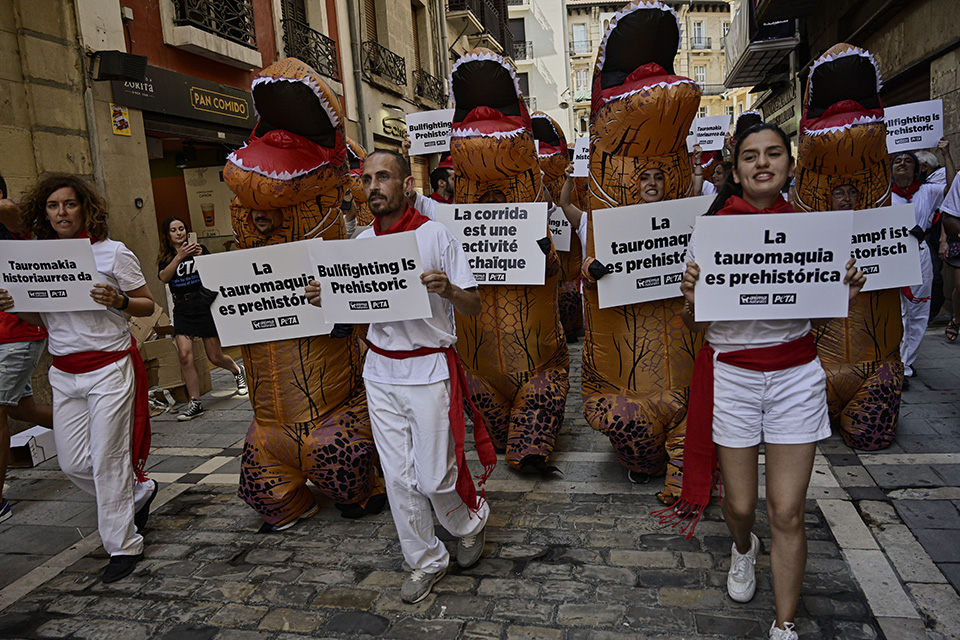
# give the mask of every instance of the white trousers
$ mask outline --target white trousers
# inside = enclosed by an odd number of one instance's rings
[[[133,366],[129,356],[93,372],[71,375],[53,367],[49,368],[49,379],[53,392],[53,411],[54,433],[60,468],[77,487],[96,498],[99,530],[103,546],[109,555],[137,555],[143,551],[143,538],[135,531],[134,516],[136,509],[143,505],[152,491],[153,483],[135,483],[131,449],[131,437],[133,420],[134,378]]]
[[[388,499],[405,560],[410,567],[433,573],[449,566],[449,553],[435,532],[431,505],[441,525],[455,537],[474,535],[482,528],[489,514],[489,507],[485,502],[477,513],[472,513],[455,491],[457,470],[448,415],[450,396],[448,380],[426,385],[392,385],[365,380],[372,431],[384,474]]]
[[[903,336],[900,349],[901,358],[905,366],[905,373],[912,375],[912,365],[916,360],[921,342],[925,333],[929,319],[932,289],[933,272],[931,256],[926,242],[920,242],[920,261],[922,281],[919,285],[907,288],[901,289],[901,305],[903,328]],[[908,290],[910,295],[905,295]]]

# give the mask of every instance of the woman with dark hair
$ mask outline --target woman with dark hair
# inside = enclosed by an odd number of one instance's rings
[[[108,238],[108,213],[101,198],[87,182],[75,176],[55,174],[41,180],[21,203],[24,228],[40,240],[85,238],[90,240],[100,280],[89,294],[104,310],[18,314],[24,319],[47,328],[53,364],[48,373],[53,395],[54,433],[60,467],[73,483],[96,498],[99,534],[111,560],[102,574],[103,583],[117,581],[132,572],[143,552],[143,531],[158,484],[145,478],[144,470],[150,439],[146,371],[123,314],[148,317],[154,310],[154,301],[135,255],[121,243]],[[13,307],[13,299],[6,291],[0,290],[0,311]]]
[[[770,554],[776,613],[769,637],[784,640],[797,639],[793,626],[806,563],[804,508],[817,442],[831,434],[827,411],[825,378],[810,327],[818,322],[805,319],[787,320],[696,322],[694,318],[695,288],[700,271],[695,261],[695,231],[688,250],[687,267],[680,287],[685,299],[683,321],[693,331],[706,331],[706,345],[699,351],[691,385],[681,508],[698,514],[709,501],[714,465],[718,460],[723,489],[722,513],[733,538],[732,557],[727,582],[728,595],[738,603],[752,600],[756,585],[754,569],[760,541],[752,532],[758,498],[758,459],[760,442],[764,441],[767,512],[772,541]],[[793,211],[780,192],[793,174],[794,164],[787,137],[777,126],[760,123],[748,129],[736,141],[732,171],[707,214],[774,214]],[[849,260],[844,282],[849,284],[851,298],[859,292],[866,279]],[[693,456],[693,450],[709,452],[706,456]]]
[[[185,222],[180,217],[170,216],[161,223],[160,251],[158,257],[159,279],[170,286],[174,301],[173,315],[174,325],[174,338],[179,355],[182,375],[190,399],[177,420],[186,421],[201,416],[204,412],[200,398],[199,378],[194,365],[193,338],[198,336],[202,340],[205,352],[211,363],[234,374],[238,395],[246,395],[248,391],[244,369],[230,357],[223,353],[210,308],[212,300],[211,292],[204,288],[194,264],[194,256],[210,254],[206,247],[196,242],[189,242]]]

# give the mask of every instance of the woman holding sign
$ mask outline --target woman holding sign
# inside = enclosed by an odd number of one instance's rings
[[[186,407],[178,417],[179,421],[186,421],[203,415],[204,411],[201,403],[199,378],[194,364],[193,337],[201,338],[207,356],[214,365],[225,369],[234,374],[238,395],[246,395],[248,391],[244,369],[229,356],[223,353],[210,307],[215,295],[203,286],[194,264],[194,256],[209,254],[209,250],[194,239],[189,240],[184,220],[176,216],[171,216],[163,220],[158,264],[160,281],[169,285],[174,301],[174,338],[179,356],[182,376],[190,399]]]
[[[54,433],[60,467],[74,484],[97,499],[98,527],[103,546],[112,558],[102,574],[102,582],[113,582],[131,574],[142,555],[144,541],[141,533],[147,521],[150,504],[158,489],[157,481],[147,480],[144,469],[150,441],[146,370],[123,313],[148,317],[156,307],[135,255],[123,244],[108,238],[107,212],[102,199],[86,181],[74,176],[55,174],[44,178],[28,195],[22,204],[24,227],[39,240],[86,238],[90,241],[99,276],[89,295],[105,310],[21,314],[22,319],[47,326],[53,365],[48,372],[53,395]],[[0,292],[0,310],[11,309],[14,300],[5,292]]]
[[[831,434],[827,411],[825,377],[811,332],[811,319],[785,320],[696,322],[694,318],[695,289],[700,271],[694,256],[695,233],[688,249],[688,265],[680,288],[685,298],[683,321],[693,331],[706,331],[706,343],[698,353],[690,392],[682,495],[673,512],[664,518],[691,518],[688,528],[690,535],[710,497],[718,462],[724,491],[722,513],[734,540],[727,586],[730,597],[739,602],[751,601],[756,587],[754,568],[760,542],[752,532],[758,497],[758,457],[760,441],[764,441],[767,512],[772,537],[771,558],[776,615],[769,637],[786,640],[798,638],[793,625],[806,563],[804,508],[817,442]],[[781,190],[795,171],[788,137],[775,125],[759,124],[747,130],[736,143],[732,175],[721,188],[707,215],[792,213],[792,207],[782,199]],[[857,294],[867,279],[848,261],[844,282],[849,284],[851,298]]]

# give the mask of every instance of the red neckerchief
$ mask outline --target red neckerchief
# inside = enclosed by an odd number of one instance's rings
[[[75,236],[71,239],[77,239],[84,238],[89,239],[91,245],[99,241],[99,239],[89,235],[86,230],[82,230],[79,234]],[[58,235],[56,239],[61,239]]]
[[[689,520],[680,532],[690,539],[709,501],[713,490],[719,488],[715,448],[712,438],[714,391],[713,358],[715,351],[709,344],[703,344],[696,357],[688,402],[681,498],[674,505],[650,513],[660,517],[661,524],[672,523],[674,527]],[[722,353],[716,357],[719,361],[744,369],[767,372],[776,371],[809,363],[817,357],[816,342],[811,332],[801,338],[775,346],[740,350]]]
[[[392,225],[385,231],[380,228],[380,217],[375,217],[373,224],[374,231],[377,236],[414,230],[431,220],[409,205],[406,210],[399,220]]]
[[[408,351],[388,351],[368,342],[369,349],[377,354],[392,359],[404,359],[438,353],[445,353],[451,382],[449,410],[448,414],[451,431],[454,439],[457,470],[456,490],[463,502],[473,513],[477,512],[487,497],[482,487],[493,471],[496,465],[496,456],[481,413],[474,404],[469,394],[465,375],[460,357],[455,347],[436,348],[424,347]],[[465,442],[464,397],[472,409],[474,432],[474,440],[479,459],[484,468],[483,473],[477,477],[481,491],[479,501],[465,457]]]
[[[445,199],[436,192],[433,192],[430,197],[431,199],[440,203],[447,204],[453,204],[453,199],[452,195],[449,199]]]
[[[769,207],[759,210],[741,197],[737,196],[731,196],[725,203],[723,208],[715,214],[718,215],[745,214],[768,213],[782,213],[795,212],[790,204],[784,200],[782,196],[778,196],[777,200]]]
[[[135,338],[131,337],[131,345],[129,349],[113,352],[91,351],[51,357],[53,366],[66,373],[77,374],[95,371],[130,355],[134,369],[135,384],[134,397],[134,411],[131,442],[132,459],[137,480],[141,482],[146,481],[145,465],[150,449],[151,435],[148,396],[148,381],[146,367],[137,346]]]
[[[892,192],[904,198],[909,202],[912,201],[912,198],[922,185],[919,181],[914,180],[905,190],[894,182],[891,188]]]

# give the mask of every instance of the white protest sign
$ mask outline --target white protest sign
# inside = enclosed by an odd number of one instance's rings
[[[424,112],[406,114],[406,124],[411,146],[409,152],[410,156],[448,151],[450,147],[450,130],[455,109],[443,109]]]
[[[884,108],[884,118],[887,134],[887,148],[889,153],[923,149],[935,147],[943,136],[943,100],[937,99]]]
[[[304,290],[311,278],[308,244],[316,241],[310,240],[194,257],[195,263],[205,286],[220,294],[210,307],[223,346],[242,345],[329,334],[333,327],[325,322],[323,311],[307,302]]]
[[[914,204],[909,204],[856,211],[853,220],[852,255],[857,261],[857,266],[868,278],[862,291],[873,291],[914,285],[921,282],[921,273],[918,241],[908,232],[915,224]]]
[[[545,255],[536,242],[548,234],[546,202],[532,203],[504,203],[437,205],[436,220],[451,230],[461,243],[476,281],[482,285],[492,284],[509,285],[542,285],[545,281]]]
[[[559,206],[555,206],[549,216],[549,226],[552,237],[555,250],[558,251],[569,252],[572,239],[572,228],[563,211]]]
[[[590,149],[589,136],[581,136],[576,139],[574,151],[574,164],[573,177],[587,177],[589,174],[589,161]]]
[[[728,115],[697,117],[692,122],[690,133],[687,138],[687,148],[691,153],[695,144],[699,144],[703,151],[714,151],[723,149],[725,136],[730,128],[732,116]]]
[[[673,298],[681,295],[679,286],[685,269],[684,256],[696,217],[704,213],[712,201],[710,195],[649,204],[640,204],[594,211],[593,218],[595,257],[612,271],[597,281],[600,309],[628,304]]]
[[[842,283],[852,248],[853,211],[842,212],[704,216],[696,219],[696,261],[701,270],[695,293],[695,321],[831,318],[847,317],[850,287]]]
[[[66,240],[10,240],[0,241],[0,287],[8,290],[14,301],[13,312],[53,312],[107,310],[104,306],[94,301],[89,295],[94,283],[101,282],[89,239],[70,239]]]
[[[335,323],[362,324],[428,318],[432,313],[426,288],[419,280],[423,270],[415,231],[373,237],[312,243],[309,247],[312,272],[321,285],[322,305],[327,321]]]

